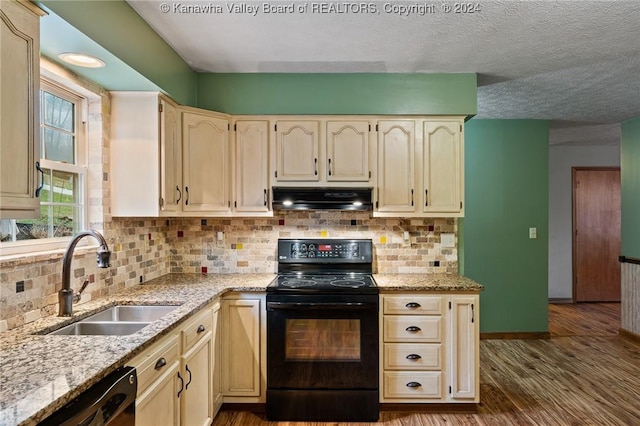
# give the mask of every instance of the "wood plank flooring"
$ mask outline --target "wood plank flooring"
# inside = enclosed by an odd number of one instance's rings
[[[245,412],[222,411],[214,421],[213,426],[358,426],[375,425],[398,426],[465,425],[473,426],[550,425],[640,425],[640,343],[620,337],[617,333],[620,325],[620,303],[550,305],[550,339],[536,340],[481,340],[481,401],[476,414],[464,414],[405,412],[382,412],[378,423],[335,423],[269,422],[264,419],[264,415]]]

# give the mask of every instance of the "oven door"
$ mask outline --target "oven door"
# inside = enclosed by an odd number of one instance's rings
[[[378,339],[378,295],[325,295],[309,294],[303,295],[267,294],[267,389],[311,389],[315,390],[358,389],[378,389]]]

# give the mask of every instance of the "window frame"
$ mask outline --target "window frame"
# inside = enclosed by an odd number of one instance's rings
[[[75,137],[74,146],[74,154],[75,164],[66,163],[42,158],[42,133],[45,126],[42,120],[42,103],[38,111],[38,134],[39,140],[38,151],[40,155],[39,161],[42,168],[50,170],[76,174],[78,178],[78,191],[79,195],[77,203],[79,207],[78,222],[78,229],[74,233],[86,228],[88,223],[88,200],[89,196],[88,177],[88,155],[89,147],[87,123],[88,111],[88,98],[84,96],[63,83],[57,82],[41,76],[39,91],[39,101],[43,96],[42,92],[46,92],[66,100],[74,104]],[[43,252],[65,249],[73,236],[58,237],[4,242],[0,243],[0,257],[19,255],[28,255]],[[53,202],[41,203],[40,205],[51,205]],[[86,241],[82,242],[78,246],[87,245]]]

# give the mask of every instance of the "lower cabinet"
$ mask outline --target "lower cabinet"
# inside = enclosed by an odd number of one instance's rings
[[[136,426],[156,426],[162,424],[188,426],[202,426],[210,424],[220,407],[222,398],[215,393],[220,391],[219,376],[215,367],[219,360],[216,356],[215,348],[220,346],[216,341],[218,334],[217,314],[220,308],[219,302],[215,302],[189,319],[186,323],[135,358],[129,365],[136,366],[138,377],[138,392],[136,402]]]
[[[224,296],[222,303],[222,364],[224,368],[222,375],[222,391],[224,398],[224,402],[241,403],[252,403],[265,402],[266,377],[264,373],[266,369],[266,322],[265,299],[264,295],[256,294],[233,293]]]
[[[464,295],[427,293],[390,293],[381,295],[381,402],[392,403],[466,402],[479,403],[479,383],[478,379],[479,361],[478,295]]]

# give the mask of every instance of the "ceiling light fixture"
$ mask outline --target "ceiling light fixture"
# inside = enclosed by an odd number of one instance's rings
[[[105,62],[100,59],[96,57],[81,53],[67,52],[69,53],[63,53],[57,56],[62,60],[67,63],[78,66],[82,67],[91,68],[99,68],[105,66]]]

